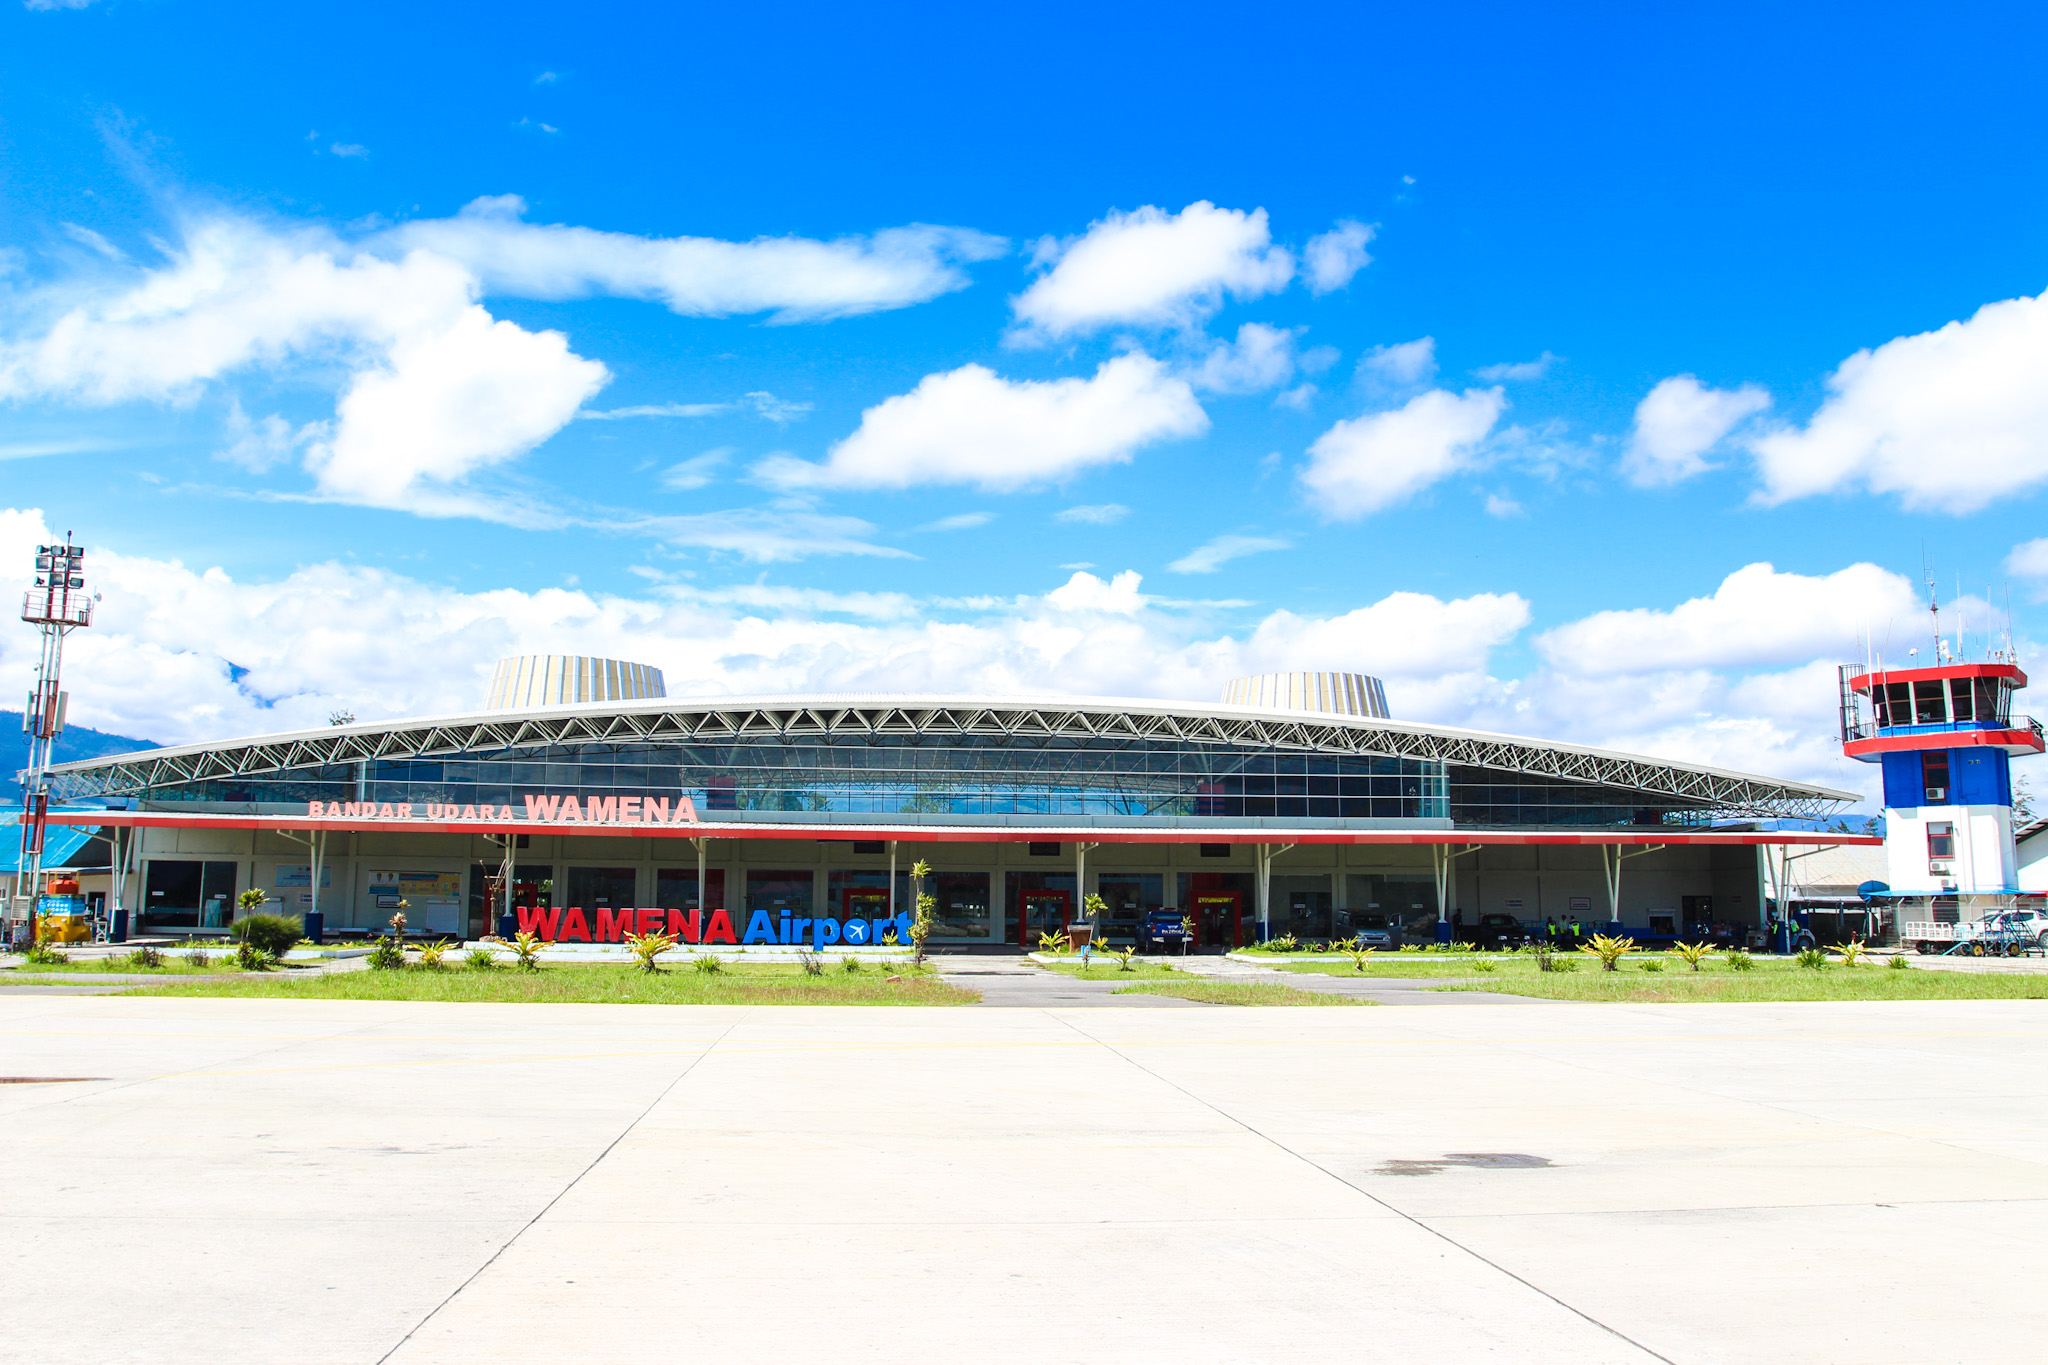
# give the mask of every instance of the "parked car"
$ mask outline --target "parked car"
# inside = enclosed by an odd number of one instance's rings
[[[1400,922],[1384,914],[1375,912],[1353,912],[1354,942],[1361,947],[1390,951],[1400,949],[1405,944],[1405,931]]]
[[[1140,952],[1185,952],[1192,946],[1191,937],[1187,930],[1185,912],[1174,908],[1155,908],[1145,912],[1137,922],[1136,937]]]
[[[1490,913],[1481,915],[1477,925],[1471,932],[1470,941],[1478,948],[1504,950],[1522,946],[1528,941],[1528,931],[1515,916],[1506,914]]]

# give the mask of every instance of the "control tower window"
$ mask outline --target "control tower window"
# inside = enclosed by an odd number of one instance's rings
[[[1949,684],[1951,693],[1951,716],[1956,723],[1966,723],[1975,720],[1973,679],[1952,679]]]
[[[1935,822],[1927,824],[1928,854],[1930,860],[1946,860],[1954,857],[1954,839],[1953,824],[1948,822]]]
[[[1932,751],[1921,754],[1921,761],[1925,803],[1930,804],[1946,803],[1949,799],[1950,772],[1949,755],[1943,751]]]
[[[1974,702],[1975,718],[1978,723],[2003,725],[2007,720],[2010,703],[2011,690],[2006,680],[1995,678],[1979,678],[1974,680]]]
[[[1913,724],[1941,724],[1947,721],[1945,685],[1941,679],[1914,682]]]

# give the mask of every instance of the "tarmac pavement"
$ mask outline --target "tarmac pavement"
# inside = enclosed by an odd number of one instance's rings
[[[2039,1082],[2048,1004],[2025,1001],[1382,1009],[522,1006],[28,995],[0,992],[0,1076],[96,1079],[0,1084],[0,1145],[11,1172],[0,1210],[0,1270],[9,1286],[0,1362],[187,1365],[606,1361],[1347,1362],[2033,1362],[2047,1333],[2048,1091]]]

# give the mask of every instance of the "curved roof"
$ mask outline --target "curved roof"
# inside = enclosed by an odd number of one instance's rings
[[[1246,745],[1288,752],[1405,757],[1637,791],[1731,813],[1771,817],[1814,817],[1861,798],[1856,793],[1728,770],[1535,739],[1349,715],[1126,699],[840,693],[584,704],[526,711],[360,723],[278,735],[174,747],[58,765],[49,770],[59,798],[132,792],[156,786],[366,760],[451,757],[471,753],[562,744],[887,736],[1147,740]]]

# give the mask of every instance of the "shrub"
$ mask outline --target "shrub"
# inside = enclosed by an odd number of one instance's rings
[[[1700,972],[1703,962],[1713,951],[1711,943],[1703,942],[1689,944],[1681,942],[1674,944],[1670,952],[1683,961],[1695,972]]]
[[[841,969],[844,974],[857,974],[863,970],[863,965],[860,959],[854,956],[846,956],[841,961]]]
[[[514,936],[508,945],[511,949],[519,966],[523,969],[533,971],[539,968],[538,956],[548,945],[531,932],[523,931]]]
[[[1488,957],[1479,957],[1474,960],[1471,965],[1474,971],[1482,973],[1492,973],[1498,970],[1499,964],[1496,958]]]
[[[926,891],[925,886],[932,873],[927,861],[920,859],[911,866],[910,875],[915,892],[914,899],[915,911],[910,928],[914,964],[923,964],[926,954],[926,943],[935,926],[936,896]],[[1099,915],[1106,907],[1099,896],[1084,898],[1084,904],[1090,913]]]
[[[1740,971],[1748,971],[1754,968],[1754,961],[1748,951],[1739,947],[1730,951],[1727,955],[1727,965],[1731,970]]]
[[[1355,971],[1364,973],[1367,959],[1376,951],[1370,947],[1362,947],[1355,944],[1345,946],[1343,950],[1353,962]]]
[[[477,947],[465,954],[464,960],[467,966],[473,970],[486,971],[495,969],[497,965],[495,955],[489,948]]]
[[[1112,950],[1116,956],[1119,971],[1128,972],[1135,971],[1132,962],[1137,950],[1135,944]]]
[[[1039,939],[1039,951],[1057,954],[1068,953],[1071,949],[1071,942],[1064,932],[1041,932]],[[885,935],[885,943],[890,943],[893,947],[893,940]]]
[[[211,964],[211,956],[202,948],[194,947],[187,955],[186,961],[195,968],[205,968]]]
[[[1268,939],[1263,946],[1266,951],[1281,953],[1292,953],[1298,951],[1301,946],[1298,940],[1292,934],[1285,934]]]
[[[883,946],[892,947],[899,946],[899,937],[896,929],[893,925],[884,930],[882,941]],[[1066,941],[1063,936],[1061,942],[1063,946]]]
[[[373,970],[396,970],[404,968],[406,960],[402,943],[396,937],[386,936],[378,939],[368,955],[367,960],[368,967]]]
[[[1559,958],[1553,943],[1546,939],[1535,942],[1531,948],[1539,971],[1546,973],[1556,971]]]
[[[654,973],[659,971],[658,959],[661,954],[670,950],[676,946],[677,938],[664,932],[656,931],[642,934],[628,934],[624,941],[635,958],[637,964],[643,972]]]
[[[1898,955],[1891,958],[1887,963],[1887,968],[1893,970],[1910,970],[1910,964],[1905,956]]]
[[[68,955],[59,949],[37,940],[21,953],[28,964],[40,966],[60,965],[70,961]]]
[[[438,940],[431,944],[420,947],[420,967],[430,970],[444,970],[446,966],[445,956],[450,944],[445,940]]]
[[[1868,954],[1864,943],[1855,939],[1834,946],[1830,949],[1842,957],[1844,967],[1856,967]]]
[[[798,961],[805,975],[812,977],[820,977],[824,975],[825,968],[822,954],[815,951],[798,951]]]
[[[1822,950],[1815,947],[1800,949],[1795,956],[1796,965],[1801,969],[1820,970],[1827,966],[1827,954]]]
[[[715,954],[705,954],[695,958],[692,964],[695,970],[701,973],[709,975],[722,973],[723,967],[722,960]]]
[[[245,938],[235,946],[234,957],[237,966],[246,971],[264,971],[275,965],[278,959],[275,953]]]
[[[1617,972],[1619,959],[1631,952],[1634,947],[1633,940],[1627,937],[1596,934],[1579,950],[1598,957],[1603,971]]]
[[[1651,973],[1660,973],[1664,968],[1664,964],[1660,959],[1648,958],[1639,963],[1640,971]]]
[[[230,934],[239,942],[263,950],[275,958],[281,958],[297,945],[302,933],[302,923],[299,918],[275,914],[255,913],[239,918],[230,926]]]
[[[152,945],[139,945],[127,955],[127,962],[130,967],[140,969],[157,969],[163,966],[165,960],[161,950]]]

